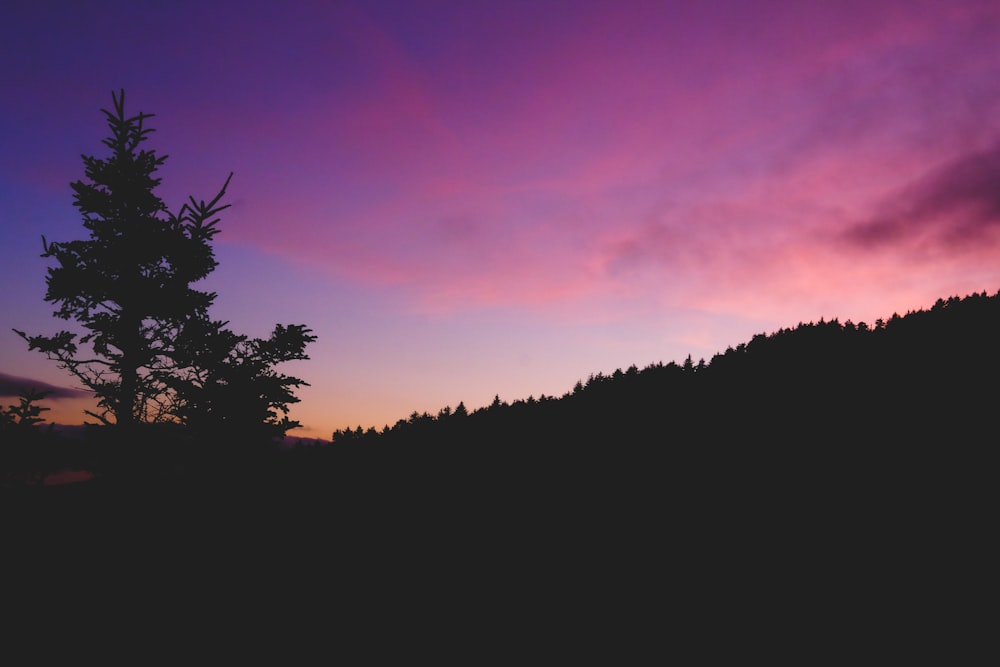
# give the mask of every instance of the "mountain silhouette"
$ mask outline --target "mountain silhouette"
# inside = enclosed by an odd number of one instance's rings
[[[993,410],[1000,359],[1000,294],[941,299],[932,307],[870,324],[825,320],[759,335],[706,361],[687,360],[592,375],[560,397],[534,397],[468,410],[464,405],[402,419],[390,428],[335,432],[332,444],[303,444],[230,461],[227,469],[199,465],[200,452],[177,452],[170,428],[151,433],[128,462],[132,475],[97,474],[90,481],[60,486],[11,483],[20,477],[4,474],[8,570],[61,591],[91,580],[132,589],[139,581],[149,600],[225,597],[265,614],[314,615],[317,600],[369,620],[391,608],[418,628],[428,619],[428,602],[451,609],[449,627],[531,625],[568,642],[581,627],[609,639],[617,656],[633,648],[663,652],[660,625],[709,646],[720,633],[762,642],[779,628],[782,646],[792,636],[811,643],[849,626],[887,629],[949,614],[974,622],[960,598],[988,573],[997,463]],[[6,474],[16,462],[87,469],[101,453],[99,431],[70,440],[36,425],[31,449],[12,449],[4,439]]]
[[[756,468],[758,473],[786,468],[801,458],[824,458],[824,470],[892,456],[889,451],[906,450],[910,456],[986,443],[990,437],[995,378],[1000,370],[1000,296],[983,293],[938,300],[932,307],[867,323],[824,319],[757,335],[706,360],[663,363],[593,374],[559,397],[541,395],[468,410],[465,405],[442,408],[436,415],[415,413],[389,427],[336,431],[330,444],[304,442],[272,452],[264,462],[256,458],[253,465],[300,487],[408,487],[427,479],[446,486],[468,479],[471,487],[486,488],[504,478],[545,489],[598,473],[626,478],[675,470],[680,462],[712,462],[719,470]],[[172,445],[179,432],[165,424],[149,431],[147,443],[134,446],[137,478],[157,477],[157,467],[197,470],[201,454]],[[238,442],[222,448],[233,468],[246,467]],[[62,441],[53,450],[66,454],[65,432],[49,429],[44,439],[33,433],[34,441]],[[85,464],[87,446],[76,432],[73,466]],[[18,434],[10,427],[8,439]]]
[[[473,411],[445,408],[435,415],[417,413],[382,430],[344,430],[333,433],[334,445],[393,444],[436,446],[445,443],[476,445],[587,448],[690,447],[699,444],[812,445],[873,444],[912,439],[925,442],[933,439],[976,440],[986,422],[993,397],[988,388],[1000,364],[996,342],[1000,329],[1000,296],[985,293],[939,300],[928,310],[913,311],[871,324],[822,320],[759,335],[706,361],[659,364],[591,375],[561,397],[531,397],[508,404],[499,402]]]

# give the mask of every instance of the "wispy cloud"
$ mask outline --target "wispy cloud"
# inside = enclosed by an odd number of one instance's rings
[[[40,380],[16,376],[0,372],[0,396],[9,397],[15,397],[25,391],[32,390],[43,392],[49,392],[47,398],[54,399],[68,399],[81,398],[90,396],[89,392],[81,390],[56,386]]]
[[[846,230],[844,237],[848,243],[875,249],[897,246],[924,246],[928,244],[953,250],[968,248],[984,243],[995,244],[1000,226],[1000,141],[991,148],[964,155],[933,170],[891,195],[876,215]]]

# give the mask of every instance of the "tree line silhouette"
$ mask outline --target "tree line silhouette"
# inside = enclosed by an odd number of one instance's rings
[[[868,323],[824,319],[754,336],[751,340],[714,355],[709,361],[692,359],[592,374],[560,397],[542,395],[503,403],[497,395],[492,404],[470,411],[462,404],[441,409],[436,415],[415,413],[381,430],[358,428],[334,431],[332,444],[345,446],[429,442],[530,442],[537,446],[565,441],[570,446],[621,446],[737,442],[800,444],[875,443],[886,439],[979,438],[995,397],[990,388],[1000,363],[996,341],[1000,335],[1000,294],[981,293],[939,300],[931,307]]]

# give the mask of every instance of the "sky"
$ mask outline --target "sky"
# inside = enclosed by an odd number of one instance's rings
[[[304,360],[281,369],[306,380],[290,416],[303,423],[296,435],[328,438],[335,428],[384,426],[417,412],[566,393],[592,373],[712,356],[759,334],[823,318],[861,322],[930,306],[939,298],[1000,290],[1000,2],[843,1],[439,0],[60,2],[14,0],[5,3],[0,34],[0,406],[26,380],[62,389],[45,402],[51,422],[81,423],[87,400],[71,376],[26,346],[10,329],[49,334],[65,327],[46,302],[41,238],[69,241],[85,235],[68,183],[83,178],[82,154],[102,156],[111,91],[126,89],[126,111],[154,113],[149,147],[167,156],[158,193],[174,211],[190,196],[209,200],[233,171],[215,248],[220,264],[204,286],[219,293],[212,314],[251,336],[266,336],[276,323],[308,325],[318,337]]]

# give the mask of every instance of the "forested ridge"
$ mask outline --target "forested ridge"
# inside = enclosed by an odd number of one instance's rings
[[[871,323],[823,319],[758,335],[707,360],[662,363],[592,374],[560,397],[542,395],[503,403],[498,396],[491,405],[470,411],[463,405],[442,408],[436,415],[414,413],[390,427],[336,431],[333,444],[346,445],[466,441],[473,443],[529,442],[535,445],[648,446],[721,442],[827,444],[853,444],[935,436],[972,441],[991,437],[981,430],[996,399],[995,380],[1000,360],[1000,296],[984,293],[938,300],[933,306]]]
[[[28,416],[23,403],[4,412],[5,477],[8,484],[31,479],[19,467],[90,466],[144,479],[202,476],[218,484],[223,470],[252,468],[259,475],[300,476],[311,485],[354,484],[369,478],[409,485],[413,479],[559,476],[567,470],[607,466],[644,475],[676,461],[712,458],[722,467],[736,461],[787,465],[787,457],[844,455],[874,457],[891,449],[943,453],[954,447],[990,446],[995,439],[996,378],[1000,369],[1000,294],[981,293],[938,300],[933,306],[871,323],[823,319],[758,335],[707,360],[662,363],[593,374],[559,397],[534,396],[468,410],[464,404],[430,413],[415,413],[381,430],[357,428],[334,432],[331,444],[302,445],[262,454],[220,437],[192,448],[171,425],[149,425],[147,436],[119,454],[137,468],[109,466],[97,426],[90,438],[67,439],[44,425],[37,411]]]
[[[217,590],[237,601],[264,594],[275,609],[314,610],[317,600],[356,619],[393,611],[428,620],[428,600],[461,611],[462,626],[474,634],[486,617],[513,624],[520,637],[529,625],[589,647],[574,629],[592,628],[615,656],[634,647],[611,639],[621,634],[660,648],[665,631],[717,649],[720,628],[770,652],[793,637],[811,647],[829,632],[857,635],[960,609],[990,567],[997,464],[995,420],[1000,294],[941,299],[933,307],[867,325],[827,320],[761,334],[706,361],[658,364],[590,376],[562,397],[541,397],[414,415],[382,431],[338,432],[332,443],[244,453],[234,441],[212,451],[179,451],[169,429],[151,430],[126,460],[82,484],[6,486],[7,532],[22,572],[42,570],[48,585],[76,586],[83,572],[105,572],[102,581],[155,582],[154,592],[189,603]],[[28,451],[57,450],[84,466],[102,462],[37,423],[26,427]],[[3,448],[9,462],[18,418],[7,414]],[[121,544],[141,578],[122,575]]]

